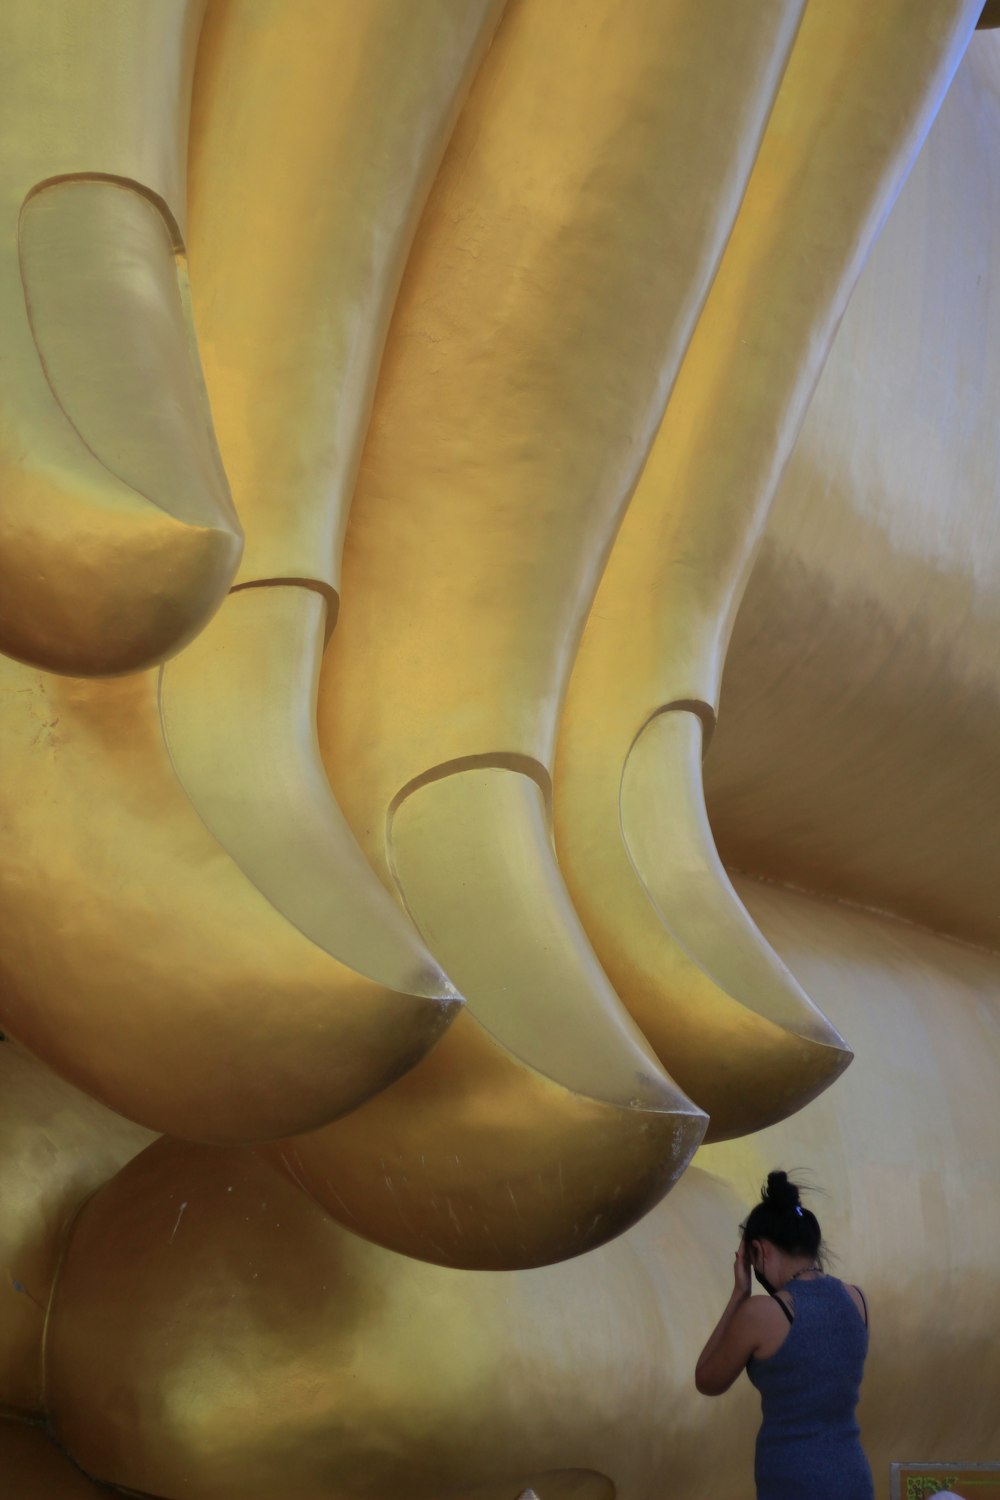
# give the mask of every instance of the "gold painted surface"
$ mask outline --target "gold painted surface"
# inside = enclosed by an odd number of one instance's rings
[[[93,1482],[83,1475],[42,1430],[18,1423],[0,1420],[0,1500],[99,1500],[121,1492]]]
[[[343,533],[387,324],[412,235],[459,106],[504,8],[504,0],[369,0],[360,5],[332,0],[210,0],[199,48],[193,100],[189,179],[194,305],[213,414],[247,539],[238,581],[303,578],[337,589]]]
[[[677,1378],[661,1357],[665,1326],[658,1296],[668,1274],[654,1226],[673,1198],[630,1235],[561,1267],[513,1274],[448,1270],[384,1251],[349,1234],[252,1154],[164,1144],[147,1153],[85,1208],[63,1273],[49,1341],[50,1398],[59,1434],[97,1470],[137,1487],[204,1499],[233,1495],[272,1500],[291,1492],[313,1500],[365,1495],[400,1500],[442,1500],[453,1495],[508,1500],[529,1482],[543,1500],[567,1491],[547,1489],[541,1475],[569,1468],[585,1472],[579,1500],[605,1500],[609,1476],[622,1497],[653,1495],[651,1476],[662,1473],[668,1450],[651,1410],[668,1421]],[[677,1189],[690,1219],[724,1237],[739,1209],[731,1197],[720,1206],[693,1173]],[[97,1277],[97,1256],[122,1275]],[[95,1357],[99,1334],[109,1362]]]
[[[544,782],[564,683],[599,568],[660,417],[673,376],[732,222],[803,6],[795,0],[757,10],[691,0],[587,0],[568,9],[558,0],[535,0],[508,10],[461,114],[416,236],[392,322],[346,540],[343,605],[324,668],[321,735],[334,789],[370,858],[389,881],[382,827],[387,809],[415,777],[468,757],[535,759]]]
[[[464,1012],[420,1067],[338,1124],[271,1149],[272,1159],[350,1229],[402,1253],[465,1268],[516,1269],[577,1255],[621,1232],[655,1204],[681,1175],[704,1133],[705,1117],[669,1084],[596,963],[547,853],[545,808],[535,782],[513,771],[484,767],[432,781],[404,801],[392,821],[393,860],[403,888],[420,913],[423,935],[470,997]],[[467,835],[441,866],[439,829]],[[485,845],[478,835],[484,821],[504,835]],[[477,927],[482,911],[490,912],[490,928]]]
[[[619,799],[620,847],[626,852],[635,872],[615,870],[623,878],[614,884],[606,878],[586,902],[587,913],[597,912],[601,937],[625,955],[613,965],[616,982],[652,1046],[685,1081],[693,1097],[711,1102],[710,1138],[717,1140],[745,1132],[751,1122],[758,1128],[790,1114],[832,1082],[852,1059],[847,1046],[763,939],[739,899],[715,851],[702,796],[703,721],[694,713],[674,711],[654,716],[633,745],[623,769]],[[660,913],[669,913],[669,929],[656,920]]]
[[[98,6],[57,0],[43,6],[11,4],[4,11],[0,52],[0,319],[5,333],[0,375],[0,643],[6,652],[56,670],[85,674],[136,670],[176,650],[206,622],[225,594],[240,559],[241,535],[215,445],[189,317],[183,237],[187,118],[193,65],[203,6],[198,0],[154,0],[142,6],[116,0]]]
[[[994,1396],[1000,1385],[1000,1352],[992,1332],[998,1288],[993,1251],[1000,1229],[997,1068],[1000,1061],[1000,958],[891,919],[742,880],[738,887],[767,936],[835,1021],[851,1036],[857,1057],[841,1083],[793,1120],[744,1141],[711,1147],[698,1156],[699,1164],[732,1180],[736,1161],[743,1162],[743,1196],[775,1162],[810,1167],[823,1193],[812,1200],[837,1259],[834,1272],[859,1282],[874,1299],[872,1349],[868,1360],[859,1417],[880,1500],[887,1496],[889,1461],[918,1450],[948,1458],[953,1444],[973,1462],[995,1457],[1000,1435]]]
[[[0,1024],[64,1077],[133,1120],[181,1136],[221,1140],[261,1140],[319,1126],[395,1078],[431,1046],[459,1007],[454,991],[413,938],[409,976],[437,980],[437,996],[401,993],[348,967],[307,937],[258,891],[201,820],[175,776],[163,738],[155,671],[105,683],[45,675],[9,661],[0,661],[0,717],[4,770],[0,798],[4,836],[0,860]],[[263,747],[248,744],[244,767],[231,769],[234,787],[243,782]]]
[[[546,1472],[577,1469],[608,1477],[620,1500],[746,1499],[758,1400],[745,1380],[720,1403],[698,1397],[691,1377],[697,1353],[728,1292],[736,1230],[769,1165],[808,1166],[827,1195],[813,1200],[844,1275],[863,1284],[873,1307],[873,1337],[860,1416],[881,1499],[887,1494],[888,1462],[913,1446],[987,1459],[995,1442],[1000,1353],[993,1333],[999,1297],[992,1252],[1000,1229],[1000,1170],[992,1144],[1000,1127],[1000,1037],[996,1007],[1000,959],[874,915],[741,881],[739,894],[770,942],[858,1050],[845,1078],[793,1118],[745,1140],[705,1148],[668,1198],[623,1237],[564,1265],[509,1274],[449,1270],[391,1254],[347,1233],[253,1154],[159,1143],[134,1161],[83,1210],[57,1291],[48,1350],[51,1403],[59,1433],[92,1470],[183,1500],[279,1500],[292,1493],[306,1500],[507,1500],[528,1485],[547,1500]]]
[[[313,943],[362,975],[393,990],[458,1004],[459,996],[425,948],[405,913],[392,900],[366,862],[331,793],[321,763],[315,725],[317,679],[325,634],[327,605],[320,593],[293,586],[235,591],[196,642],[162,669],[160,711],[164,740],[173,769],[207,828],[269,903]]]
[[[613,1093],[610,1086],[625,1068],[619,1060],[600,1098],[574,1093],[559,1076],[549,1077],[502,1046],[465,1013],[417,1068],[338,1124],[268,1148],[269,1156],[343,1225],[395,1250],[446,1266],[513,1271],[575,1257],[619,1233],[659,1201],[684,1170],[704,1132],[704,1118],[683,1102],[648,1062],[648,1077],[634,1076],[628,1093]]]
[[[768,1165],[808,1163],[831,1193],[830,1236],[878,1309],[864,1425],[878,1477],[912,1438],[986,1458],[996,1444],[997,1012],[998,959],[871,915],[729,880],[707,826],[698,767],[729,627],[770,499],[853,277],[945,87],[976,13],[960,0],[855,7],[797,0],[736,9],[704,0],[512,0],[427,200],[390,334],[351,523],[341,624],[324,674],[323,747],[366,865],[324,782],[314,735],[316,679],[347,499],[397,276],[435,164],[500,6],[374,1],[367,8],[214,0],[201,59],[194,168],[208,364],[252,545],[242,588],[162,671],[97,684],[0,661],[0,1016],[59,1072],[138,1119],[216,1144],[155,1143],[82,1207],[59,1278],[39,1396],[36,1313],[10,1321],[11,1378],[90,1469],[169,1500],[663,1500],[745,1500],[757,1403],[745,1385],[722,1407],[695,1397],[689,1373],[726,1290],[735,1229]],[[181,217],[182,129],[199,7],[106,8],[108,47],[88,74],[94,33],[62,0],[48,12],[18,7],[13,70],[78,91],[110,83],[79,139],[88,148],[113,115],[132,155],[160,151],[161,178],[63,182],[35,195],[20,220],[20,266],[35,340],[66,423],[135,485],[149,462],[182,522],[200,516],[229,561],[203,589],[179,552],[160,550],[174,614],[128,553],[114,576],[154,605],[129,614],[95,551],[88,599],[126,611],[129,631],[61,617],[17,607],[75,673],[161,657],[210,615],[239,546],[218,469],[187,336]],[[609,675],[588,700],[602,800],[593,849],[628,863],[626,920],[617,920],[608,861],[574,889],[588,932],[576,916],[550,843],[551,755],[567,674],[619,518],[655,439],[608,576],[641,558],[619,600],[594,606]],[[83,1193],[75,1115],[39,1126],[32,1095],[11,1091],[0,1105],[16,1123],[14,1250],[45,1285],[62,1204]],[[956,338],[980,363],[946,375],[936,435],[914,454],[954,453],[990,382],[978,290],[994,234],[991,190],[949,260]],[[598,911],[615,930],[607,968],[657,913],[654,979],[634,1027],[590,948]],[[980,430],[969,466],[980,528],[942,527],[940,492],[928,507],[927,536],[994,588],[986,545],[995,503]],[[960,669],[910,659],[894,691],[938,722],[987,640],[980,614],[953,646]],[[710,1147],[680,1180],[705,1121],[657,1065],[676,1056],[719,1136],[761,1125],[810,1099],[847,1060],[838,1027],[858,1054],[838,1088],[749,1140]],[[973,184],[995,112],[994,61],[961,101]],[[925,215],[972,202],[960,155],[927,184]],[[892,491],[887,530],[913,596],[913,511]],[[855,594],[835,589],[826,625],[858,681],[872,658],[844,649]],[[866,497],[850,400],[826,440]],[[815,764],[833,811],[851,795],[850,764],[821,750]],[[990,773],[962,743],[937,753],[955,787]],[[884,336],[917,366],[928,340],[906,343],[886,290]],[[46,90],[21,91],[10,120],[47,117]],[[941,890],[940,833],[927,836],[925,891]],[[920,232],[897,252],[901,287],[927,250]],[[787,776],[799,750],[772,738],[767,769]],[[18,545],[45,507],[22,488]],[[838,585],[851,573],[834,526],[829,567]],[[649,692],[623,741],[623,697]],[[665,463],[682,505],[650,487]],[[752,694],[763,670],[751,651],[741,669]],[[462,1012],[437,963],[470,995]]]
[[[423,1071],[338,1130],[314,1137],[298,1151],[295,1169],[344,1222],[401,1250],[463,1265],[526,1265],[582,1251],[631,1221],[677,1177],[701,1133],[700,1114],[659,1075],[590,952],[562,885],[541,805],[562,685],[598,568],[644,454],[733,217],[802,8],[794,2],[720,25],[714,6],[594,0],[573,9],[543,0],[508,11],[459,120],[414,244],[389,337],[347,539],[342,610],[323,668],[320,738],[335,792],[370,861],[400,898],[469,1001],[470,1015]],[[550,1199],[560,1171],[569,1185],[564,1209]]]
[[[603,965],[673,1077],[711,1115],[710,1139],[758,1128],[835,1078],[847,1061],[839,1040],[757,937],[733,897],[704,821],[695,840],[684,835],[701,794],[683,761],[658,742],[675,731],[659,715],[680,708],[688,738],[696,733],[692,710],[711,728],[728,634],[771,498],[853,282],[931,120],[975,22],[976,5],[965,0],[907,0],[874,8],[862,0],[810,0],[734,229],[605,572],[579,650],[561,725],[554,791],[557,849],[572,896]],[[775,776],[780,781],[785,761],[775,749]]]
[[[82,1201],[150,1142],[152,1137],[57,1078],[33,1058],[7,1042],[0,1045],[0,1365],[0,1412],[42,1413],[42,1338],[46,1311],[59,1260],[65,1230]],[[6,1456],[0,1456],[2,1475]]]
[[[724,856],[735,865],[887,909],[994,948],[1000,946],[996,825],[1000,812],[997,748],[1000,738],[1000,533],[997,523],[1000,303],[995,250],[1000,230],[996,142],[1000,137],[1000,36],[976,36],[916,166],[859,281],[782,483],[734,631],[723,689],[721,723],[706,764],[707,801]]]

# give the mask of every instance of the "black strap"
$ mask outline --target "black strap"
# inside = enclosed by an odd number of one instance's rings
[[[865,1295],[862,1289],[856,1286],[855,1289],[861,1298],[864,1310],[864,1324],[867,1329],[869,1325],[868,1306]]]
[[[793,1313],[786,1303],[779,1295],[775,1294],[774,1299],[781,1308],[790,1324],[794,1323],[794,1317]]]

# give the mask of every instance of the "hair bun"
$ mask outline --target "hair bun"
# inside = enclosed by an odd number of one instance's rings
[[[777,1211],[785,1211],[793,1209],[799,1205],[800,1199],[799,1189],[788,1177],[785,1171],[773,1171],[768,1174],[767,1184],[762,1194],[762,1201]]]

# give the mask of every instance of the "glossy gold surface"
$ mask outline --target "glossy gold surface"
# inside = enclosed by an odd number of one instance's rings
[[[739,894],[775,949],[857,1048],[857,1060],[837,1084],[796,1116],[744,1140],[705,1148],[666,1201],[615,1242],[561,1265],[511,1274],[453,1271],[390,1254],[345,1232],[253,1154],[157,1143],[85,1207],[74,1229],[55,1300],[48,1344],[49,1395],[58,1433],[92,1470],[140,1488],[202,1500],[275,1500],[292,1493],[313,1500],[509,1500],[529,1484],[543,1500],[617,1500],[747,1496],[759,1407],[747,1381],[720,1403],[699,1398],[691,1380],[695,1357],[727,1294],[734,1237],[768,1165],[808,1165],[825,1194],[813,1200],[843,1274],[862,1283],[873,1307],[873,1335],[860,1420],[882,1498],[888,1494],[888,1462],[913,1446],[986,1460],[995,1450],[1000,1352],[992,1335],[998,1296],[993,1249],[1000,1226],[997,1153],[1000,1034],[995,1021],[999,960],[886,918],[744,882]]]
[[[656,427],[671,381],[731,226],[803,5],[768,5],[761,13],[691,0],[585,0],[568,11],[558,0],[539,0],[508,11],[460,117],[418,231],[395,310],[346,540],[342,609],[324,668],[321,738],[335,790],[371,859],[389,880],[383,820],[413,781],[475,757],[502,765],[514,758],[545,787],[564,682],[601,564]]]
[[[634,871],[618,871],[622,884],[608,895],[606,878],[582,904],[602,935],[628,956],[607,966],[653,1045],[685,1082],[693,1097],[711,1105],[710,1138],[722,1139],[785,1117],[825,1087],[846,1067],[852,1056],[837,1032],[815,1008],[791,973],[763,940],[732,886],[715,851],[701,790],[703,720],[690,710],[656,714],[633,744],[622,773],[619,797],[620,839]],[[652,923],[665,912],[670,925],[659,928],[653,941]],[[628,954],[628,939],[635,941],[636,953]]]
[[[997,527],[1000,304],[993,249],[1000,231],[1000,200],[993,138],[1000,127],[1000,38],[977,35],[917,163],[859,280],[780,487],[734,632],[723,686],[721,719],[706,767],[707,798],[724,857],[734,865],[885,909],[995,949],[1000,946],[996,825],[1000,810],[996,747],[1000,739],[1000,532]]]
[[[712,1139],[762,1126],[836,1076],[847,1060],[838,1039],[764,945],[733,898],[704,820],[694,837],[685,836],[690,810],[701,801],[692,764],[679,759],[664,737],[701,738],[696,716],[714,727],[719,677],[729,631],[777,482],[854,280],[959,61],[975,17],[975,4],[946,0],[872,7],[863,0],[810,0],[734,229],[605,572],[578,653],[561,727],[555,787],[556,845],[572,896],[603,964],[668,1069],[712,1118]],[[919,24],[901,34],[903,14]],[[680,710],[681,724],[667,723],[670,710]]]
[[[164,739],[156,671],[107,682],[55,677],[0,659],[0,725],[5,773],[0,786],[4,839],[0,855],[0,1014],[4,1028],[75,1085],[149,1128],[194,1138],[258,1140],[319,1126],[395,1078],[435,1041],[461,1002],[395,908],[383,943],[376,909],[366,908],[362,890],[351,891],[356,910],[370,910],[372,963],[420,986],[405,993],[350,967],[295,925],[297,886],[289,880],[287,894],[277,864],[271,873],[272,903],[242,870],[236,858],[254,866],[241,847],[233,858],[205,825],[176,776]],[[300,766],[308,767],[308,738],[287,766],[289,823],[301,805]],[[228,774],[234,798],[245,793],[247,776],[273,743],[266,723],[241,776]],[[285,814],[281,808],[262,819],[260,842],[280,858]],[[237,594],[212,629],[225,632],[233,603],[246,613]],[[303,620],[277,610],[277,622],[299,630]],[[198,650],[211,667],[212,634]],[[345,834],[344,857],[356,860]],[[349,862],[342,885],[355,881]],[[386,951],[395,931],[397,954]],[[375,898],[383,894],[369,873]]]
[[[0,1412],[48,1423],[72,1460],[131,1494],[192,1500],[746,1500],[757,1402],[745,1381],[719,1406],[695,1395],[692,1365],[726,1291],[736,1229],[769,1166],[808,1167],[829,1195],[816,1204],[842,1268],[873,1300],[874,1332],[861,1419],[882,1500],[891,1457],[996,1457],[998,1164],[995,706],[998,484],[993,300],[1000,53],[977,3],[687,0],[219,0],[37,6],[14,0],[0,18],[0,167],[10,230],[1,401],[0,714],[0,1024],[18,1042],[0,1041]],[[94,1491],[42,1431],[0,1425],[0,1479],[53,1496]]]
[[[193,100],[190,162],[193,299],[213,414],[247,540],[238,582],[302,578],[333,593],[338,586],[343,534],[387,324],[413,233],[460,103],[504,9],[504,0],[369,0],[359,5],[327,0],[212,0],[201,37]]]
[[[63,1236],[80,1203],[153,1139],[148,1132],[128,1122],[54,1076],[47,1068],[8,1042],[0,1046],[0,1258],[0,1413],[42,1414],[43,1410],[42,1338],[49,1299],[61,1255]]]
[[[596,963],[548,852],[545,803],[534,781],[516,771],[488,767],[440,777],[406,798],[393,817],[391,841],[396,877],[428,943],[469,998],[464,1012],[422,1065],[337,1125],[274,1148],[272,1155],[344,1225],[400,1252],[463,1268],[516,1269],[579,1254],[619,1233],[649,1209],[679,1177],[705,1132],[705,1118],[666,1079]],[[487,844],[478,835],[485,824],[495,836]],[[450,856],[443,866],[438,853],[447,839]]]
[[[455,1009],[459,997],[421,943],[405,913],[392,901],[367,864],[330,791],[322,766],[315,730],[316,686],[325,633],[327,606],[320,593],[292,586],[235,591],[196,643],[162,670],[159,699],[163,739],[175,774],[207,828],[265,899],[310,941],[371,980],[392,989],[445,1002],[441,1007],[413,1007],[431,1016]]]
[[[394,316],[347,537],[341,614],[323,669],[319,732],[333,787],[361,844],[467,998],[470,1016],[424,1071],[296,1153],[297,1168],[343,1222],[401,1250],[463,1265],[526,1265],[582,1250],[622,1228],[681,1172],[701,1132],[698,1111],[651,1073],[578,924],[555,863],[545,819],[555,722],[572,652],[596,578],[730,226],[802,7],[792,3],[737,22],[719,49],[719,16],[713,6],[591,0],[573,10],[545,0],[508,11],[460,118],[418,232]],[[590,1190],[557,1213],[550,1199],[557,1172]],[[595,1143],[613,1124],[623,1174]],[[697,131],[706,107],[718,112],[718,133]],[[512,1088],[525,1090],[522,1109],[505,1102]],[[434,1087],[435,1109],[413,1108]]]
[[[110,0],[100,6],[55,0],[50,5],[15,4],[5,8],[0,65],[0,316],[4,332],[0,384],[0,649],[47,668],[80,674],[132,671],[175,651],[204,624],[224,596],[240,559],[241,536],[216,448],[191,328],[184,257],[186,136],[192,71],[204,6],[201,0]]]

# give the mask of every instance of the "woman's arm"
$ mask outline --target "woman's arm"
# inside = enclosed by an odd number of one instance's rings
[[[756,1306],[751,1299],[749,1262],[742,1242],[734,1260],[734,1288],[726,1307],[703,1349],[696,1364],[695,1381],[697,1390],[703,1395],[720,1395],[729,1389],[760,1343],[760,1307],[767,1299],[757,1299]]]

